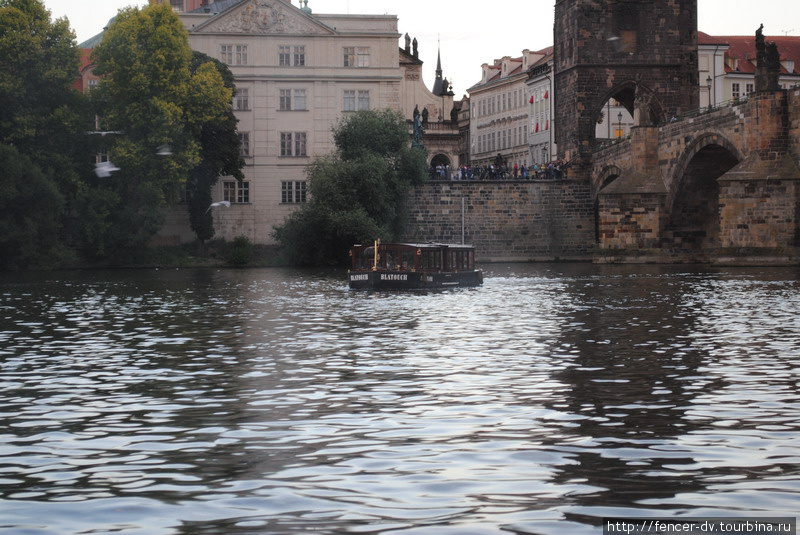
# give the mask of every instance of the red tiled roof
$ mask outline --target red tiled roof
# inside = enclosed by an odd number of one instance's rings
[[[702,32],[698,32],[698,44],[707,45],[726,45],[730,48],[725,52],[727,57],[738,59],[738,72],[748,73],[755,73],[755,60],[756,54],[755,33],[751,36],[712,36]],[[795,64],[794,71],[790,73],[782,67],[781,74],[800,74],[800,37],[794,36],[765,36],[765,42],[773,42],[777,44],[781,60],[793,60]],[[730,72],[737,72],[726,68]]]

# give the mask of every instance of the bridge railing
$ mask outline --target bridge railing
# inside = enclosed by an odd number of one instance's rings
[[[661,127],[680,122],[684,120],[699,117],[726,108],[737,106],[745,103],[749,100],[749,96],[745,96],[739,98],[727,100],[722,102],[688,111],[678,115],[674,116],[666,121],[657,123],[655,126]],[[630,132],[626,135],[611,139],[596,139],[591,152],[597,152],[627,140],[630,138]],[[795,86],[800,87],[800,83]]]
[[[665,122],[658,125],[660,126],[686,119],[693,118],[710,113],[725,108],[737,106],[746,103],[749,99],[749,95],[742,97],[732,99],[702,107],[697,109],[686,112],[672,118]]]

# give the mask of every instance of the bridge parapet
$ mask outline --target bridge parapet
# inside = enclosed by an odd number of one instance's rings
[[[661,126],[634,128],[630,138],[592,152],[591,181],[597,198],[600,250],[608,252],[656,251],[660,254],[691,251],[695,259],[708,256],[711,251],[754,249],[796,251],[800,242],[800,90],[796,88],[788,91],[767,91],[754,94],[748,100],[734,102],[697,114],[689,114]]]

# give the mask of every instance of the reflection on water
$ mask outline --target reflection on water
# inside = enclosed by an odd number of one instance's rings
[[[368,293],[347,290],[342,273],[283,270],[196,270],[2,275],[0,287],[0,534],[212,534],[389,533],[406,535],[561,534],[596,534],[603,516],[681,515],[732,516],[794,516],[800,497],[800,319],[800,280],[797,269],[712,269],[570,265],[492,265],[481,288],[425,293]]]

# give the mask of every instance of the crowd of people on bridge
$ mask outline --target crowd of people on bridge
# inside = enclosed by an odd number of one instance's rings
[[[497,165],[493,164],[472,166],[468,165],[461,166],[454,169],[447,165],[437,165],[429,168],[430,179],[446,181],[453,180],[512,180],[516,179],[531,180],[556,180],[564,177],[564,171],[566,167],[563,161],[559,160],[543,164],[534,164],[530,166],[514,164],[510,166],[506,164]]]

